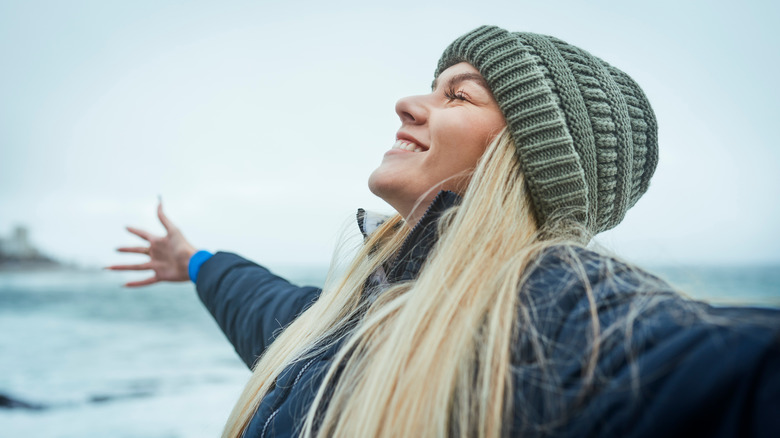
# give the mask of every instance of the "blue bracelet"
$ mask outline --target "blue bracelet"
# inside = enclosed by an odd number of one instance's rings
[[[204,250],[202,250],[195,253],[190,259],[188,266],[188,270],[189,276],[192,282],[196,283],[198,274],[201,267],[203,263],[213,256],[213,254]]]

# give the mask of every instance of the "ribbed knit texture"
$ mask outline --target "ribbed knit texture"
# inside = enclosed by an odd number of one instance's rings
[[[511,33],[497,27],[483,26],[457,39],[445,51],[437,66],[436,77],[449,66],[465,61],[477,68],[486,80],[502,111],[517,149],[517,154],[531,194],[537,220],[541,226],[552,219],[573,219],[587,226],[594,234],[615,227],[646,190],[657,163],[657,128],[654,114],[643,92],[629,76],[585,51],[552,37],[528,33]]]

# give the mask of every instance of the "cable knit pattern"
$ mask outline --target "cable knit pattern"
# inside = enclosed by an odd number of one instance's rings
[[[643,92],[628,75],[585,51],[552,37],[529,33],[511,33],[497,27],[483,26],[457,39],[447,48],[439,61],[435,76],[454,64],[465,61],[476,67],[485,78],[504,115],[517,149],[517,154],[531,194],[537,220],[542,225],[552,218],[569,218],[584,224],[594,233],[613,228],[622,220],[627,210],[645,193],[657,163],[657,126],[653,112]]]

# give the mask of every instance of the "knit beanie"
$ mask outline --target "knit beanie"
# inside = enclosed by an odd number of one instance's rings
[[[538,225],[542,226],[550,219],[573,219],[583,224],[594,234],[615,227],[646,190],[657,163],[657,127],[654,114],[644,93],[628,75],[585,51],[553,37],[529,33],[511,33],[498,27],[482,26],[458,38],[443,53],[435,73],[436,77],[448,67],[464,61],[475,67],[485,79],[506,120],[531,197]]]

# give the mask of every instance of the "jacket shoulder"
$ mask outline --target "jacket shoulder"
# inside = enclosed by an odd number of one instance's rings
[[[544,252],[531,267],[521,293],[520,305],[526,307],[527,320],[519,320],[518,341],[514,356],[516,391],[515,400],[527,412],[515,420],[515,428],[539,432],[541,425],[557,424],[556,430],[562,435],[665,436],[734,436],[769,430],[780,420],[767,412],[779,412],[780,388],[777,365],[780,360],[780,311],[773,309],[715,307],[679,296],[668,284],[651,274],[610,257],[579,248],[556,248]]]

